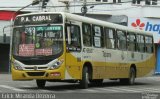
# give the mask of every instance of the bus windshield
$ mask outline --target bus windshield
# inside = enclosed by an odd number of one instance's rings
[[[37,57],[42,56],[40,57],[47,56],[52,56],[60,53],[61,52],[62,52],[63,45],[62,40],[63,37],[62,32],[62,26],[60,25],[51,25],[47,26],[25,26],[15,27],[13,30],[13,55],[21,57]]]

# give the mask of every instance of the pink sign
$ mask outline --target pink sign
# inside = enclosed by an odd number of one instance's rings
[[[52,48],[46,48],[44,49],[36,49],[36,51],[35,49],[36,55],[46,55],[44,56],[52,55]]]
[[[20,44],[19,47],[19,56],[34,56],[34,52],[35,46],[34,44]]]

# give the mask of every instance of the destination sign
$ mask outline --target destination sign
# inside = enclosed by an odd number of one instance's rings
[[[62,23],[63,22],[62,19],[62,15],[60,14],[39,14],[41,15],[37,14],[39,15],[36,14],[35,15],[31,15],[21,16],[16,18],[15,21],[14,25],[28,25],[43,24],[47,24],[58,23]]]
[[[42,15],[38,16],[33,16],[29,17],[25,16],[27,17],[22,17],[20,18],[20,22],[29,22],[34,21],[32,22],[40,21],[38,22],[43,21],[51,21],[52,19],[51,20],[51,15]]]
[[[46,30],[50,31],[55,30],[62,30],[62,27],[60,26],[49,26],[47,27],[41,26],[37,27],[36,26],[36,31],[42,31]]]

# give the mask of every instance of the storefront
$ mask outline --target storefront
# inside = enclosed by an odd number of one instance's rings
[[[17,14],[13,11],[11,11],[1,10],[0,13],[0,73],[8,73],[9,71],[9,57],[10,41],[10,27],[11,29],[10,25],[10,21],[13,17],[13,20]]]

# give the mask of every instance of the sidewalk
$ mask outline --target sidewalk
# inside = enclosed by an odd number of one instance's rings
[[[13,75],[9,74],[5,73],[7,74],[0,74],[0,81],[11,80],[12,80],[12,76]]]

